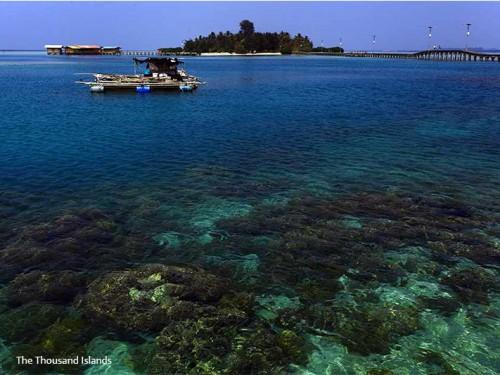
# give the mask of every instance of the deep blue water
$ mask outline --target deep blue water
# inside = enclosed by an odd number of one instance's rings
[[[0,81],[3,91],[0,109],[2,120],[0,131],[2,187],[31,192],[47,192],[56,195],[66,190],[98,188],[104,184],[154,183],[173,182],[187,167],[202,164],[219,165],[245,172],[248,176],[264,173],[289,174],[300,180],[309,174],[333,191],[359,186],[360,182],[382,186],[400,182],[404,184],[447,183],[461,187],[494,185],[499,179],[498,161],[500,141],[498,133],[500,110],[500,65],[296,57],[245,59],[212,58],[186,59],[186,69],[209,83],[194,94],[160,93],[145,96],[119,93],[93,95],[73,82],[82,78],[78,73],[95,72],[132,72],[132,64],[128,57],[59,57],[2,55]]]
[[[85,86],[74,83],[90,72],[133,72],[130,57],[51,57],[40,54],[0,54],[0,217],[5,233],[3,247],[11,246],[26,225],[47,223],[70,208],[94,207],[118,215],[129,231],[142,235],[152,243],[164,232],[175,237],[213,235],[218,220],[248,214],[264,202],[282,204],[290,198],[311,195],[334,200],[347,194],[371,192],[460,199],[476,209],[486,209],[494,227],[498,216],[500,176],[500,64],[316,57],[228,58],[185,58],[185,69],[208,83],[193,93],[115,93],[91,94]],[[466,304],[449,319],[462,330],[451,338],[432,329],[440,315],[420,318],[430,323],[418,333],[403,337],[400,352],[368,357],[347,351],[339,342],[321,344],[311,337],[317,348],[303,367],[314,373],[359,373],[383,365],[398,374],[423,373],[443,364],[424,365],[411,358],[411,348],[434,344],[436,351],[447,349],[455,339],[461,342],[445,357],[459,374],[496,372],[499,362],[492,352],[498,342],[499,300],[491,290],[488,329],[463,317],[470,308],[480,315],[484,305]],[[494,265],[475,265],[499,276]],[[422,278],[437,285],[441,274]],[[481,326],[491,337],[478,333]],[[394,287],[383,284],[366,288]],[[491,238],[497,251],[500,242]],[[259,287],[257,293],[272,293]],[[399,291],[409,287],[398,285]]]

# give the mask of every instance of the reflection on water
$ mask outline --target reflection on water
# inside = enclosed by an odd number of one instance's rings
[[[496,374],[500,368],[495,350],[499,345],[498,255],[500,243],[498,182],[500,99],[490,91],[500,69],[496,64],[369,60],[294,57],[241,59],[221,58],[185,58],[187,70],[210,83],[191,95],[94,95],[73,83],[83,72],[132,71],[128,57],[86,58],[4,55],[0,57],[0,82],[9,94],[0,98],[0,218],[0,360],[3,372],[113,374],[205,374],[228,373],[367,374]],[[29,366],[15,364],[16,355],[66,358],[74,356],[111,357],[113,364]]]

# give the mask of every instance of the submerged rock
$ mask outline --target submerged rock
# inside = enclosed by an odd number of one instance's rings
[[[81,209],[58,217],[48,223],[26,226],[14,237],[9,242],[5,248],[0,251],[0,282],[9,281],[22,272],[35,269],[45,272],[54,271],[90,269],[94,271],[101,269],[113,269],[128,263],[132,260],[141,259],[146,251],[147,243],[142,236],[136,237],[132,235],[101,211],[96,209]]]
[[[416,306],[410,303],[399,303],[380,300],[378,296],[369,293],[364,295],[359,293],[339,300],[332,306],[331,329],[338,334],[342,343],[351,351],[363,355],[368,355],[373,353],[384,354],[389,353],[391,347],[400,337],[412,334],[420,328],[419,312]]]
[[[47,304],[29,304],[3,312],[0,316],[0,337],[10,343],[26,342],[35,337],[60,318],[64,316],[64,308],[55,305]]]
[[[463,257],[485,263],[494,263],[494,254],[500,255],[500,250],[477,229],[491,226],[493,219],[485,213],[457,199],[394,193],[358,193],[333,199],[310,197],[294,198],[284,205],[263,205],[255,207],[248,215],[223,219],[217,223],[218,229],[226,231],[230,238],[238,238],[240,243],[251,243],[256,238],[266,236],[272,238],[262,249],[254,252],[260,257],[259,278],[263,285],[270,281],[294,289],[303,299],[315,302],[332,298],[343,287],[335,282],[344,275],[370,288],[385,283],[403,287],[409,273],[429,274],[437,276],[450,266],[455,264]],[[234,242],[213,244],[221,251],[231,251]]]
[[[239,326],[238,319],[234,320],[232,326],[225,322],[223,317],[219,315],[170,325],[166,327],[156,339],[156,349],[149,363],[148,373],[157,375],[164,374],[275,374],[286,373],[289,363],[303,363],[307,357],[307,349],[304,339],[291,331],[282,331],[279,335],[261,325],[253,326],[243,329]]]
[[[157,331],[170,321],[201,315],[214,308],[212,304],[220,299],[223,293],[223,282],[215,276],[200,269],[152,264],[134,269],[112,272],[90,283],[88,293],[81,299],[81,307],[89,319],[103,324],[121,328],[131,332],[138,331]]]
[[[12,305],[19,305],[31,302],[37,301],[57,303],[70,303],[77,294],[85,289],[86,283],[86,277],[84,274],[70,271],[52,272],[32,271],[32,272],[20,274],[7,285],[7,296],[8,302]]]
[[[139,359],[141,354],[134,354],[133,363],[145,363],[144,371],[149,374],[197,374],[248,373],[261,374],[278,373],[292,362],[304,361],[307,355],[303,339],[298,333],[288,330],[277,333],[266,324],[261,324],[254,314],[254,300],[250,294],[233,292],[230,286],[218,277],[201,269],[157,264],[150,264],[134,269],[111,272],[90,284],[87,294],[83,296],[78,305],[88,319],[96,323],[113,329],[118,333],[123,330],[129,334],[151,333],[156,335],[155,341],[142,352],[143,361]]]
[[[443,279],[442,283],[448,286],[455,291],[463,302],[468,303],[479,303],[486,304],[489,302],[488,293],[494,290],[498,290],[497,279],[493,273],[480,267],[475,267],[454,271]]]
[[[46,358],[73,358],[86,355],[85,346],[93,334],[90,324],[77,315],[73,316],[69,315],[58,320],[44,330],[34,339],[26,343],[18,344],[12,348],[12,357],[23,356],[34,359],[37,355]],[[54,373],[77,374],[82,372],[82,368],[80,363],[73,363],[61,364],[55,363],[34,365],[11,363],[10,365],[14,371],[22,370],[26,370],[32,373],[39,373],[41,374]]]

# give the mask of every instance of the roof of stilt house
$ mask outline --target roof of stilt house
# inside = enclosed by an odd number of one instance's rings
[[[78,49],[101,49],[102,47],[98,45],[70,45],[65,48]]]

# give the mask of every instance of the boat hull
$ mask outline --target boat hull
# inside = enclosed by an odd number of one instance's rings
[[[138,83],[127,83],[119,82],[121,83],[105,82],[78,82],[89,86],[92,92],[115,91],[136,91],[142,87],[149,87],[150,91],[173,91],[171,90],[187,91],[181,89],[187,85],[192,87],[192,91],[198,87],[199,83],[189,82],[173,82],[151,83],[140,84]]]
[[[202,84],[196,77],[188,75],[184,71],[180,71],[176,77],[168,76],[164,73],[159,76],[130,75],[114,74],[93,74],[96,80],[90,81],[78,81],[77,83],[83,84],[89,86],[91,92],[120,91],[134,91],[142,93],[153,91],[167,91],[171,90],[186,91],[192,91]]]

